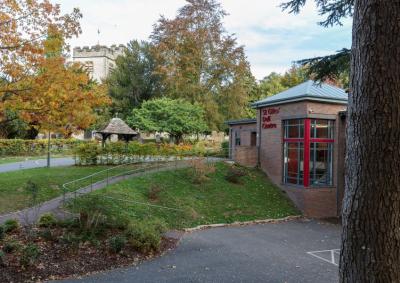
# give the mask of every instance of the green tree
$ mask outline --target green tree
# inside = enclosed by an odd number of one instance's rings
[[[111,73],[109,77],[106,81],[113,103],[110,110],[112,115],[117,113],[122,114],[123,118],[124,118],[130,114],[133,108],[137,107],[144,101],[152,98],[160,94],[159,77],[154,74],[155,63],[150,52],[150,44],[144,41],[140,42],[136,40],[132,40],[128,45],[124,55],[118,57],[116,61],[116,67]]]
[[[165,95],[174,98],[182,98],[194,103],[199,103],[205,109],[207,123],[210,129],[222,129],[224,120],[241,117],[245,114],[248,103],[251,83],[254,79],[250,71],[250,67],[245,55],[243,47],[238,45],[235,37],[224,29],[222,21],[226,13],[215,0],[187,0],[187,4],[180,9],[176,18],[170,20],[162,16],[155,26],[151,38],[154,47],[152,49],[157,64],[155,72],[161,76]]]
[[[252,93],[252,101],[256,101],[269,96],[274,95],[287,89],[293,87],[306,81],[310,78],[305,67],[293,65],[290,69],[283,74],[281,74],[274,72],[271,73],[260,81],[257,86],[257,91]]]
[[[132,110],[132,114],[127,120],[128,124],[133,127],[142,130],[152,132],[167,132],[175,141],[177,143],[181,142],[184,134],[195,134],[207,131],[207,126],[204,119],[204,110],[199,105],[193,104],[181,99],[160,98],[143,102],[140,108]]]
[[[365,0],[361,1],[347,0],[333,1],[315,0],[322,13],[328,15],[327,24],[339,23],[342,16],[352,16],[354,11],[350,72],[350,84],[346,144],[346,186],[343,204],[343,229],[340,262],[340,282],[400,282],[400,239],[398,231],[400,231],[400,180],[399,176],[400,166],[400,71],[400,27],[399,22],[400,6],[398,1]],[[296,13],[305,4],[306,0],[293,0],[283,5]]]

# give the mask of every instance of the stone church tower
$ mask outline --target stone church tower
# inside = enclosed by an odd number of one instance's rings
[[[82,48],[80,47],[75,47],[73,50],[73,62],[79,62],[85,65],[91,76],[95,80],[99,82],[107,77],[112,69],[115,67],[115,61],[117,57],[123,54],[126,47],[123,45],[118,45],[120,46],[113,45],[110,47],[99,45],[88,47],[86,46]]]

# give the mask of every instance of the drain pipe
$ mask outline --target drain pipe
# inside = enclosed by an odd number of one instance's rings
[[[259,116],[257,120],[258,124],[258,141],[257,158],[257,165],[260,169],[261,167],[261,160],[260,156],[261,150],[261,118],[261,108],[259,108]]]

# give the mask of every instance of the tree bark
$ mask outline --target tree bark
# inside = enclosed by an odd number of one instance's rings
[[[351,81],[348,111],[346,167],[346,190],[343,205],[343,227],[340,263],[340,282],[400,282],[400,4],[399,0],[356,0],[354,8],[353,37],[351,72]]]

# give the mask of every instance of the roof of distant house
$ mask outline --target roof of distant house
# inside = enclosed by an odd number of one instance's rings
[[[334,103],[341,104],[347,104],[348,100],[348,93],[342,89],[325,83],[321,83],[310,80],[296,86],[274,95],[253,103],[251,107],[257,108],[275,105],[292,102],[302,101],[306,100],[313,101]]]
[[[110,134],[129,135],[137,135],[138,133],[130,128],[122,119],[118,118],[112,118],[108,125],[102,130],[97,132],[99,133]]]

